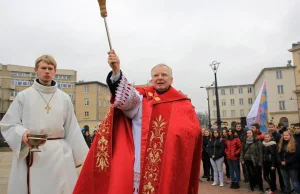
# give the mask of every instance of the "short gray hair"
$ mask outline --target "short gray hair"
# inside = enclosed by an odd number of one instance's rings
[[[151,70],[151,76],[152,78],[152,73],[155,68],[160,67],[167,67],[168,68],[170,72],[170,76],[172,77],[172,70],[168,65],[161,63],[162,64],[155,65]]]

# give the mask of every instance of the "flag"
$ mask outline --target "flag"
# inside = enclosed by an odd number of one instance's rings
[[[250,126],[254,123],[256,123],[260,124],[260,131],[263,133],[267,131],[268,117],[268,109],[267,94],[266,85],[265,81],[264,81],[260,90],[250,111],[247,116],[247,125],[248,129],[252,129],[252,126]]]

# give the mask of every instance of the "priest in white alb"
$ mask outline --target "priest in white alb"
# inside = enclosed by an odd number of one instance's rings
[[[36,60],[34,69],[38,76],[31,87],[20,92],[18,94],[10,106],[7,112],[0,123],[2,133],[5,139],[13,151],[13,159],[10,177],[9,176],[8,194],[71,194],[74,188],[77,178],[76,168],[83,163],[88,152],[88,148],[83,137],[77,120],[75,116],[72,102],[68,94],[57,88],[57,82],[53,80],[56,72],[57,65],[55,59],[49,55],[43,55]],[[31,158],[28,157],[30,149],[27,136],[29,133],[34,134],[48,134],[48,139],[44,145],[38,148],[42,151],[31,153]],[[28,164],[29,158],[32,163]]]

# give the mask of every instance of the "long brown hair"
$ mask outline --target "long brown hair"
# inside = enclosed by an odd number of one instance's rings
[[[289,153],[294,153],[296,151],[295,140],[291,132],[287,131],[285,131],[284,130],[283,135],[285,134],[289,134],[290,136],[290,140],[288,142],[286,150]],[[279,152],[283,151],[282,150],[284,140],[283,136],[280,140],[278,147]]]

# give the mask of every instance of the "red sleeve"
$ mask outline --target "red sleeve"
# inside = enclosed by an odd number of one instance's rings
[[[240,154],[241,150],[242,144],[239,138],[236,138],[236,144],[237,148],[235,154],[236,155]]]

